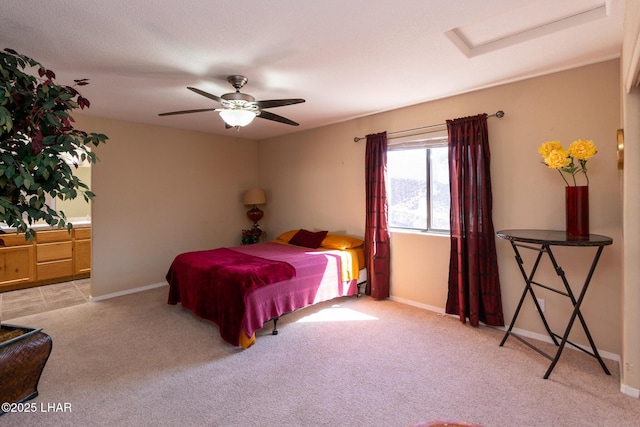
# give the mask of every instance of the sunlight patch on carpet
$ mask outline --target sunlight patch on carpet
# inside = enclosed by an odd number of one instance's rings
[[[297,321],[297,323],[312,322],[348,321],[378,320],[376,317],[348,308],[344,308],[337,304],[329,308],[323,309],[316,313],[304,317]]]

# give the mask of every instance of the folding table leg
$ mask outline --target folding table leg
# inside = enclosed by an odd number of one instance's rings
[[[603,246],[600,246],[597,251],[584,284],[577,300],[575,298],[568,282],[562,270],[558,265],[550,249],[549,250],[549,255],[553,264],[561,278],[567,290],[568,295],[574,305],[574,309],[571,316],[557,352],[552,362],[544,376],[544,379],[547,379],[557,363],[564,348],[576,317],[578,317],[582,325],[584,331],[589,341],[593,353],[586,352],[596,358],[607,375],[611,375],[599,354],[585,321],[580,311],[580,307],[587,290],[603,249]]]

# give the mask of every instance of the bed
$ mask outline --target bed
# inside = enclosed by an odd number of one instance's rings
[[[363,241],[346,235],[300,229],[283,233],[274,240],[257,244],[182,253],[175,257],[166,276],[169,287],[168,303],[174,305],[178,303],[198,316],[212,321],[219,326],[221,337],[231,345],[247,348],[255,343],[255,332],[263,327],[266,322],[274,320],[273,335],[277,334],[276,323],[279,317],[285,314],[317,303],[344,296],[359,295],[359,287],[365,280]]]

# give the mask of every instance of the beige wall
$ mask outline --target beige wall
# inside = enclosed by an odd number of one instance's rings
[[[621,176],[616,167],[615,136],[620,123],[619,64],[616,60],[374,115],[323,128],[258,142],[259,182],[270,192],[265,227],[273,235],[294,228],[341,230],[361,236],[364,231],[364,141],[354,144],[353,137],[386,130],[390,132],[443,122],[447,119],[504,110],[506,117],[489,119],[492,160],[491,166],[494,198],[494,223],[496,230],[515,228],[564,229],[564,185],[558,174],[541,165],[536,149],[544,141],[556,139],[568,144],[578,138],[593,139],[599,148],[598,156],[589,163],[591,232],[613,237],[615,243],[605,250],[582,308],[599,348],[617,354],[621,352],[622,222]],[[446,304],[449,240],[440,236],[392,233],[392,297],[413,304],[442,310]],[[510,321],[522,289],[523,282],[508,242],[499,240],[497,244],[505,318]],[[591,249],[558,250],[557,254],[571,283],[582,283],[593,253]],[[565,324],[570,308],[566,299],[544,290],[539,296],[545,299],[550,323],[560,330]],[[544,330],[532,304],[528,304],[518,320],[517,328],[543,334]],[[563,286],[552,269],[543,267],[539,279]],[[582,344],[588,344],[582,333],[574,333],[572,338]]]
[[[97,194],[92,204],[93,243],[92,248],[92,296],[97,297],[164,282],[166,273],[174,257],[181,252],[240,244],[241,230],[249,225],[241,200],[243,191],[257,186],[257,142],[213,135],[82,116],[76,118],[80,129],[109,135],[107,144],[94,149],[100,161],[92,167],[92,189]]]
[[[259,183],[267,191],[267,204],[265,208],[264,227],[271,237],[292,228],[323,229],[334,231],[341,231],[361,237],[364,233],[364,180],[363,169],[364,143],[355,144],[352,139],[359,131],[354,122],[347,123],[296,134],[269,141],[260,141],[258,147]]]
[[[638,184],[640,180],[640,112],[640,88],[636,87],[628,92],[624,83],[621,92],[623,110],[623,126],[625,138],[624,169],[624,195],[623,218],[625,240],[624,245],[623,274],[623,320],[621,365],[622,369],[622,391],[640,397],[640,335],[637,330],[640,323],[640,288],[637,281],[640,276],[640,225],[638,219],[640,215],[640,195],[638,191]],[[640,42],[640,3],[636,0],[628,0],[626,4],[625,35],[623,44],[622,65],[622,82],[626,83],[633,75],[638,65],[632,62],[633,54]]]

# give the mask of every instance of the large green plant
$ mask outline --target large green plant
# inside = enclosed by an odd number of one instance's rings
[[[46,195],[63,200],[74,199],[81,194],[87,202],[95,196],[88,186],[75,176],[71,168],[84,161],[95,163],[97,159],[89,146],[97,146],[109,139],[105,134],[84,132],[73,127],[74,120],[71,111],[90,107],[90,101],[82,96],[76,87],[88,84],[87,79],[74,80],[75,86],[59,85],[55,80],[55,73],[34,60],[11,49],[0,52],[0,221],[25,233],[27,239],[33,238],[34,232],[31,227],[35,221],[44,221],[51,226],[72,229],[63,211],[58,211],[46,203]]]

